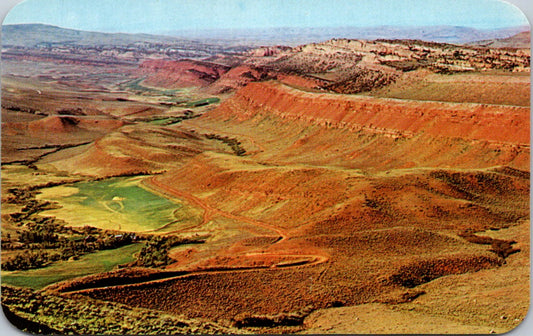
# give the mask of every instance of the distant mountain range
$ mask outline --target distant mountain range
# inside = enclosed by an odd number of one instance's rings
[[[454,26],[401,27],[395,26],[380,26],[378,27],[357,27],[315,28],[281,28],[259,29],[233,29],[194,31],[179,31],[165,32],[164,35],[194,38],[208,38],[245,40],[258,42],[284,44],[301,44],[313,42],[319,42],[335,38],[362,39],[368,40],[383,39],[414,39],[427,41],[462,44],[475,41],[506,38],[525,31],[530,31],[528,26],[513,27],[500,29],[484,30],[466,27]]]
[[[52,45],[56,44],[81,45],[106,45],[123,46],[138,43],[171,43],[181,40],[200,40],[210,43],[224,43],[248,45],[269,45],[280,44],[293,45],[324,41],[334,38],[344,38],[372,40],[377,39],[415,39],[427,41],[462,44],[478,41],[487,41],[507,38],[522,32],[529,31],[529,26],[512,27],[503,29],[483,30],[465,27],[451,26],[405,27],[386,26],[362,28],[358,27],[320,28],[291,28],[243,29],[198,30],[165,32],[160,35],[89,32],[41,24],[2,25],[2,46],[14,46],[33,47],[42,44]]]

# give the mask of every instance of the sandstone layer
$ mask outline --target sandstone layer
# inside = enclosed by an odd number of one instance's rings
[[[216,113],[228,116],[235,116],[239,119],[250,119],[257,113],[269,113],[288,120],[302,120],[308,123],[337,128],[365,129],[401,137],[408,137],[421,133],[437,137],[459,138],[473,140],[482,140],[523,145],[529,145],[529,108],[480,104],[468,104],[399,100],[368,97],[309,93],[273,82],[252,83],[238,92],[230,102],[221,105]],[[238,113],[231,108],[231,103],[242,106]]]

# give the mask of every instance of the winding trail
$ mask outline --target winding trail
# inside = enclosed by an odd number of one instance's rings
[[[111,288],[130,288],[143,287],[175,280],[185,279],[202,275],[208,275],[232,273],[245,273],[268,269],[272,269],[303,268],[321,264],[326,262],[330,259],[326,256],[314,255],[306,255],[288,254],[284,255],[280,254],[265,254],[267,255],[285,257],[298,257],[299,260],[292,262],[281,263],[270,266],[225,267],[216,267],[211,269],[207,269],[187,271],[183,271],[183,274],[176,275],[176,271],[170,271],[168,276],[146,281],[137,281],[129,283],[126,280],[124,283],[107,286],[104,285],[80,289],[59,291],[62,293],[75,294],[88,294],[93,291],[104,290]],[[304,258],[309,258],[309,260],[300,260]],[[123,278],[122,279],[127,280],[127,278]]]
[[[155,189],[160,192],[171,197],[183,199],[192,204],[203,209],[204,211],[202,222],[198,226],[205,225],[215,217],[219,216],[260,227],[276,232],[281,238],[277,243],[281,242],[287,238],[285,231],[276,226],[270,225],[260,221],[243,216],[234,214],[214,208],[207,204],[202,200],[188,193],[178,190],[160,182],[157,178],[157,176],[153,176],[140,182],[151,190]]]
[[[183,274],[176,275],[174,272],[169,272],[168,276],[152,280],[141,282],[128,282],[126,277],[124,283],[108,286],[101,286],[74,290],[65,292],[82,294],[97,290],[115,287],[121,288],[126,287],[138,287],[175,280],[188,278],[199,275],[206,275],[228,273],[232,273],[253,272],[261,269],[276,268],[280,269],[309,267],[325,263],[329,261],[328,255],[317,254],[273,253],[263,252],[250,252],[242,255],[243,257],[248,258],[257,256],[262,257],[270,257],[287,258],[287,260],[282,261],[269,265],[245,266],[244,267],[218,266],[211,268],[187,271]],[[280,243],[288,238],[287,233],[278,227],[253,219],[243,216],[234,214],[214,208],[199,198],[188,193],[174,188],[161,182],[156,175],[146,179],[141,182],[144,186],[157,193],[161,193],[167,197],[184,200],[204,210],[202,223],[198,224],[196,227],[206,224],[216,216],[221,216],[230,219],[261,227],[275,232],[280,236],[270,246]],[[189,230],[193,227],[189,227],[183,230]]]

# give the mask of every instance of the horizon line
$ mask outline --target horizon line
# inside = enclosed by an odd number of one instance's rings
[[[449,28],[466,28],[481,31],[496,31],[509,29],[524,28],[524,31],[531,31],[531,25],[527,24],[521,25],[515,25],[493,28],[477,28],[473,26],[461,25],[448,25],[444,24],[428,25],[376,25],[362,26],[350,25],[328,26],[284,26],[262,27],[240,27],[202,28],[204,29],[190,28],[177,29],[154,31],[142,31],[134,32],[120,31],[90,30],[61,26],[53,24],[41,22],[23,22],[19,23],[1,23],[1,27],[8,26],[37,25],[47,26],[61,29],[88,32],[110,34],[123,34],[134,35],[138,34],[157,35],[162,35],[169,36],[168,33],[187,32],[205,32],[228,31],[253,31],[283,29],[339,29],[343,28],[362,29],[393,28],[413,29],[418,28],[451,27]]]

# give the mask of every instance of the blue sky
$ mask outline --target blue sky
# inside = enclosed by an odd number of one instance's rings
[[[388,25],[405,26],[452,25],[486,29],[528,25],[528,21],[522,12],[507,2],[495,0],[249,0],[27,0],[14,7],[8,14],[2,24],[27,23],[45,23],[67,28],[107,32],[154,33],[170,31],[227,28],[313,27],[327,27],[350,26],[362,27]]]

